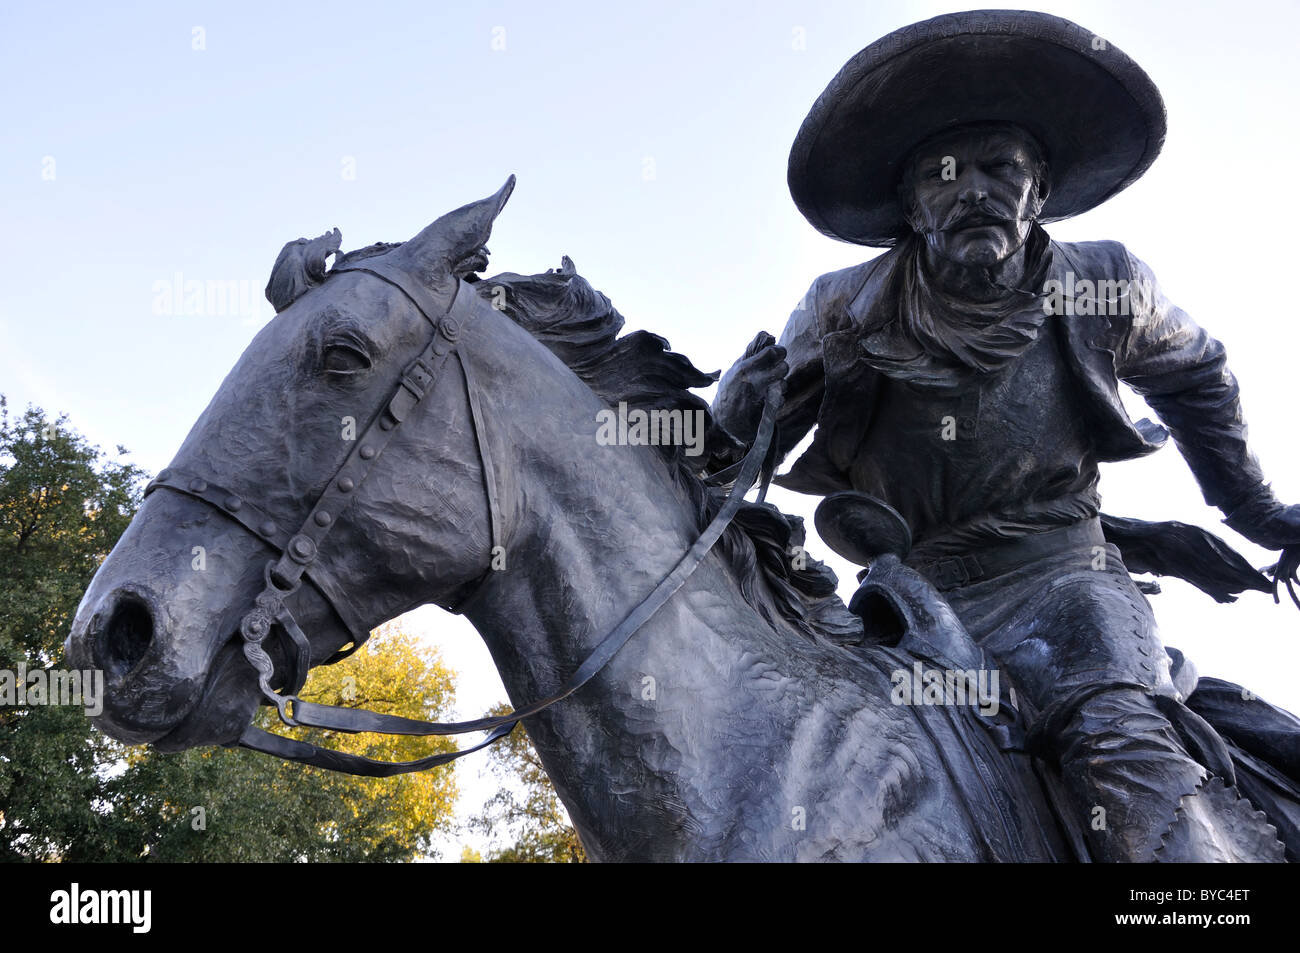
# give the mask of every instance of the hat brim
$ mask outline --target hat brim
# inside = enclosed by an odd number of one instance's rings
[[[945,129],[974,122],[997,121],[1019,124],[1036,137],[1047,153],[1052,188],[1039,221],[1049,222],[1077,215],[1104,202],[1139,178],[1159,154],[1166,131],[1165,109],[1157,87],[1136,63],[1107,41],[1069,21],[1045,14],[1025,11],[976,11],[937,17],[891,33],[854,55],[815,103],[797,135],[789,158],[788,181],[796,206],[820,232],[844,241],[871,246],[890,246],[909,231],[896,192],[904,161],[920,142]]]

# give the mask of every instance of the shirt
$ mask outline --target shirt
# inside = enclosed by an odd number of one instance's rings
[[[958,388],[927,387],[886,376],[879,389],[873,422],[849,471],[853,488],[887,501],[908,521],[918,552],[936,556],[966,550],[983,542],[1014,537],[1066,525],[1098,515],[1098,466],[1092,442],[1081,413],[1082,401],[1060,351],[1059,332],[1049,317],[1035,341],[1011,362],[994,371],[967,376]]]

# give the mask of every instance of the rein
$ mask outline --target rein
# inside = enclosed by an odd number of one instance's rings
[[[473,747],[406,762],[386,762],[324,748],[248,725],[235,745],[288,760],[355,775],[386,777],[437,767],[477,751],[508,735],[520,720],[536,714],[573,694],[590,681],[649,619],[680,589],[725,531],[761,473],[760,499],[765,492],[775,462],[769,452],[783,393],[779,384],[768,390],[755,442],[738,465],[714,476],[711,482],[725,482],[736,469],[735,481],[719,511],[674,568],[602,640],[555,693],[504,715],[460,722],[437,723],[298,699],[310,665],[310,644],[285,601],[307,577],[352,634],[352,643],[325,661],[332,664],[356,651],[368,637],[368,629],[336,580],[318,561],[322,542],[400,426],[426,396],[450,356],[467,369],[455,345],[480,303],[472,288],[461,279],[451,306],[436,320],[430,292],[381,260],[331,270],[363,272],[400,290],[435,329],[429,344],[406,370],[385,407],[362,434],[296,533],[288,534],[256,506],[196,475],[172,467],[162,471],[144,493],[166,488],[205,502],[240,524],[281,555],[265,566],[263,589],[239,624],[244,654],[257,673],[261,693],[286,725],[359,733],[431,736],[486,731],[488,735]],[[276,623],[290,639],[289,671],[281,694],[271,687],[276,667],[263,645]],[[467,374],[471,411],[486,475],[491,465],[484,452],[480,414]],[[487,478],[492,541],[496,543],[502,528]]]

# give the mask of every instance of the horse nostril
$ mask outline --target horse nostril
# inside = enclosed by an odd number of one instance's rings
[[[128,595],[121,599],[101,631],[98,641],[100,661],[109,676],[119,679],[131,671],[144,655],[152,641],[154,628],[151,614],[147,606],[141,601]]]

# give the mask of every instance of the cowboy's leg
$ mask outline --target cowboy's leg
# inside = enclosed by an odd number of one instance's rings
[[[1139,862],[1153,860],[1183,798],[1193,796],[1207,776],[1205,769],[1189,756],[1173,725],[1157,708],[1151,692],[1119,686],[1090,696],[1069,714],[1053,738],[1044,739],[1057,760],[1072,802],[1083,814],[1079,821],[1089,833],[1093,851],[1098,860]]]
[[[1083,811],[1096,858],[1108,861],[1220,862],[1227,861],[1283,862],[1286,850],[1270,821],[1230,784],[1228,767],[1215,776],[1188,754],[1181,735],[1163,712],[1181,712],[1176,704],[1158,704],[1156,692],[1134,687],[1104,686],[1071,708],[1066,724],[1053,733],[1056,754],[1074,804]]]
[[[1041,714],[1035,730],[1044,752],[1059,763],[1065,783],[1098,858],[1113,861],[1151,861],[1185,797],[1195,797],[1207,771],[1189,755],[1177,731],[1156,705],[1155,694],[1174,695],[1166,656],[1158,639],[1150,607],[1130,578],[1116,550],[1107,545],[1105,559],[1098,561],[1092,553],[1062,554],[1016,574],[1003,594],[1015,597],[1017,585],[1025,597],[992,631],[985,630],[983,645],[998,658]],[[980,593],[952,593],[953,608],[978,617]]]

